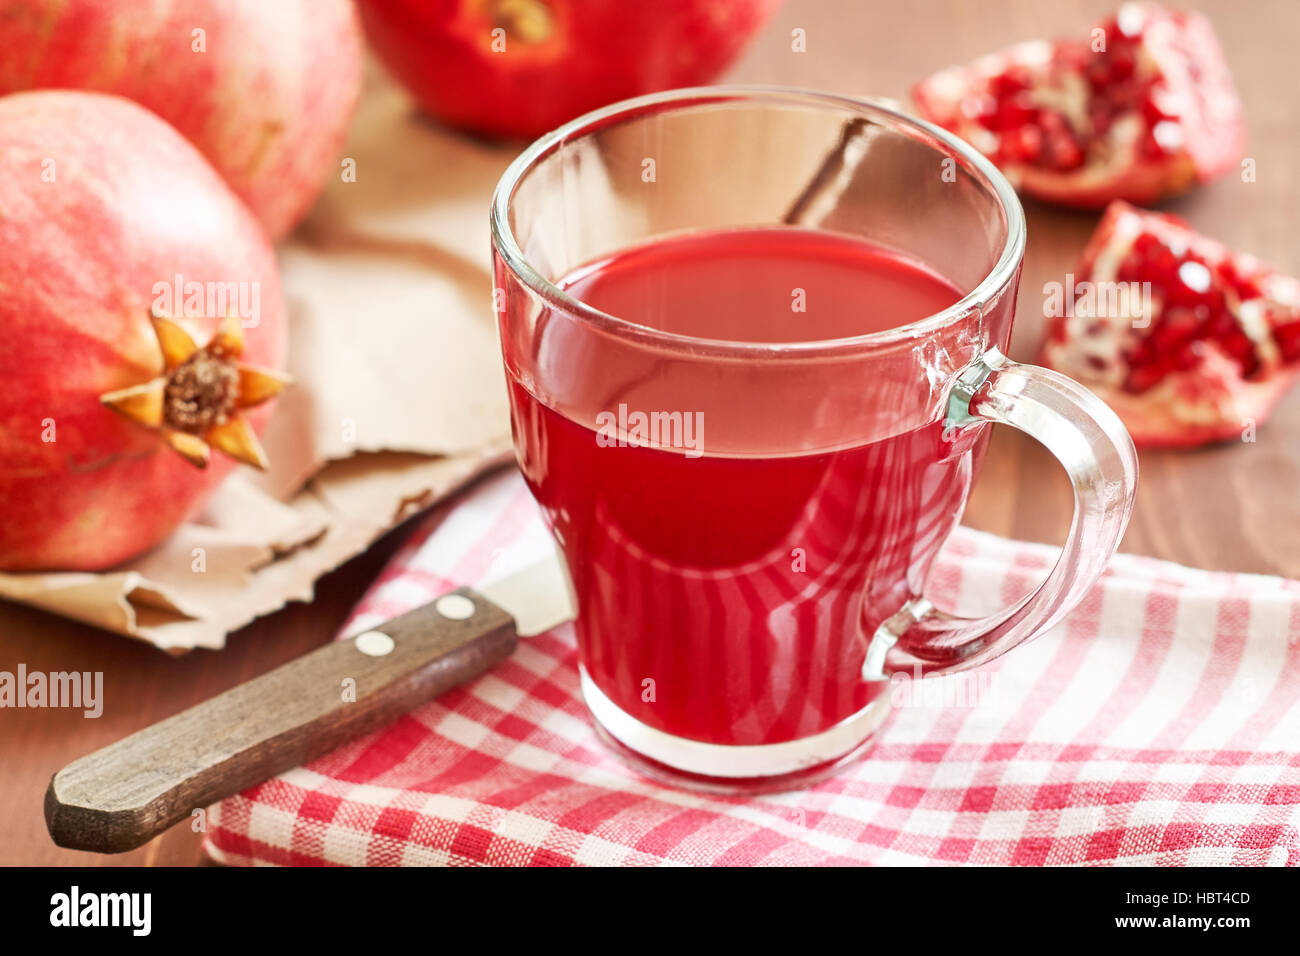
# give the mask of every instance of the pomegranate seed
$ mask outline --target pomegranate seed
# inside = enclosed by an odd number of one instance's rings
[[[1174,354],[1172,362],[1174,368],[1180,371],[1189,371],[1199,363],[1203,350],[1200,343],[1193,341],[1178,349]]]
[[[1068,131],[1061,130],[1048,137],[1046,141],[1046,151],[1050,158],[1051,167],[1060,170],[1066,170],[1076,168],[1084,164],[1084,153]]]
[[[1028,93],[1022,92],[1002,100],[998,104],[996,113],[989,124],[989,128],[996,130],[1006,130],[1022,127],[1034,118],[1037,111],[1032,99]]]
[[[1040,156],[1043,146],[1042,134],[1036,127],[1025,125],[1005,133],[1000,143],[1000,152],[1003,159],[1015,162],[1031,162]]]
[[[1222,277],[1237,294],[1239,299],[1246,300],[1257,298],[1263,295],[1263,290],[1257,274],[1244,274],[1233,260],[1228,259],[1219,264],[1219,270]]]
[[[993,77],[990,83],[990,88],[993,95],[1000,100],[1015,93],[1028,89],[1031,84],[1031,79],[1028,69],[1019,65],[1013,65],[1001,74]]]
[[[1212,278],[1210,271],[1203,263],[1195,259],[1189,259],[1179,266],[1177,274],[1181,284],[1194,293],[1205,293],[1210,289]]]
[[[1128,48],[1120,47],[1113,50],[1110,55],[1110,78],[1112,82],[1121,82],[1130,78],[1135,70],[1135,59],[1132,52]]]
[[[1175,154],[1181,150],[1185,142],[1183,128],[1174,122],[1165,120],[1156,123],[1147,134],[1144,145],[1148,147],[1148,155],[1170,155]]]
[[[1146,25],[1147,18],[1146,13],[1139,5],[1125,5],[1119,9],[1106,34],[1126,38],[1135,39],[1139,37]]]
[[[1293,362],[1300,358],[1300,321],[1274,329],[1274,338],[1284,362]]]
[[[997,113],[997,102],[993,97],[986,94],[981,94],[964,98],[960,105],[961,111],[969,118],[989,128],[992,117]]]
[[[1154,95],[1149,94],[1141,100],[1141,107],[1143,118],[1149,126],[1153,126],[1161,121],[1172,117],[1164,111]]]
[[[1171,348],[1193,337],[1196,333],[1201,323],[1191,309],[1177,307],[1170,307],[1165,310],[1160,320],[1152,330],[1149,341],[1159,349]]]
[[[1235,317],[1227,310],[1216,314],[1214,318],[1209,322],[1209,332],[1217,338],[1226,339],[1230,337],[1239,330]]]
[[[1045,133],[1056,133],[1068,130],[1068,124],[1065,119],[1060,113],[1053,110],[1042,110],[1038,118],[1038,123]]]

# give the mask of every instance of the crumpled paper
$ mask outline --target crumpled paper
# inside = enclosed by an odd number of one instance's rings
[[[146,641],[169,651],[223,647],[226,634],[292,600],[311,600],[315,580],[363,550],[386,530],[509,457],[509,421],[491,300],[488,209],[493,187],[519,147],[481,144],[425,120],[394,84],[373,68],[336,176],[302,227],[278,249],[290,331],[289,370],[297,383],[281,398],[263,441],[273,464],[265,475],[242,469],[230,478],[200,513],[155,550],[119,568],[100,573],[0,574],[0,595]]]

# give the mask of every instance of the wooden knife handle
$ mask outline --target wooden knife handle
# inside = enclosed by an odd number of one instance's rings
[[[45,822],[56,845],[113,854],[137,847],[197,810],[321,755],[390,722],[423,703],[491,668],[511,653],[518,642],[514,622],[508,614],[471,589],[461,589],[351,639],[329,644],[65,766],[53,776],[45,796]]]

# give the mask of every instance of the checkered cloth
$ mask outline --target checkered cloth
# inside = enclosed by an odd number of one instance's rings
[[[744,799],[710,796],[663,787],[626,768],[595,738],[579,693],[576,650],[570,626],[524,641],[513,657],[470,685],[428,703],[391,726],[215,806],[210,813],[206,852],[223,864],[458,864],[1029,864],[1300,865],[1300,582],[1258,576],[1211,573],[1121,554],[1086,599],[1058,628],[979,672],[891,687],[895,709],[869,756],[824,783],[803,791]],[[457,585],[484,581],[526,564],[550,547],[536,507],[516,472],[494,478],[431,517],[394,559],[343,631],[348,634],[373,627]],[[970,614],[987,613],[1027,592],[1054,562],[1056,550],[959,529],[938,560],[929,586],[938,602]]]

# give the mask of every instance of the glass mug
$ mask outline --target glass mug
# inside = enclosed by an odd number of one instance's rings
[[[1006,179],[973,148],[935,127],[872,102],[788,89],[715,87],[672,91],[619,103],[576,120],[533,143],[503,174],[491,210],[496,305],[518,462],[563,555],[575,596],[582,691],[603,739],[642,770],[679,784],[728,793],[779,789],[809,784],[864,752],[887,712],[892,674],[948,674],[980,665],[1054,625],[1094,583],[1122,537],[1134,500],[1137,466],[1133,443],[1113,412],[1084,388],[1057,373],[1006,360],[1026,231],[1022,208]],[[1042,586],[1015,606],[982,620],[950,616],[923,596],[928,567],[961,515],[993,422],[1011,424],[1045,444],[1073,479],[1075,512],[1061,558]],[[866,266],[821,284],[816,295],[842,299],[820,334],[793,342],[717,331],[746,328],[756,286],[788,277],[778,249],[743,277],[706,273],[684,294],[681,276],[722,247],[708,237],[760,245],[824,243],[831,252],[857,239],[931,269],[953,289],[944,308],[910,314],[906,286],[859,303],[852,290]],[[604,274],[625,276],[624,315],[602,311],[581,291]],[[852,300],[870,331],[826,338]],[[785,288],[792,311],[801,290]]]

